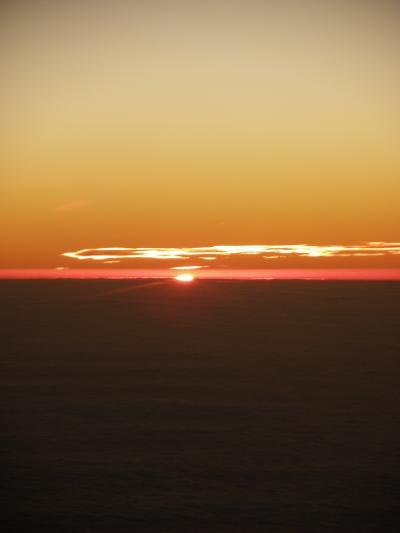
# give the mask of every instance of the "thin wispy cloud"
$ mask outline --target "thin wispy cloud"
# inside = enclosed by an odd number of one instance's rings
[[[400,255],[400,242],[368,242],[354,245],[318,245],[296,244],[272,245],[220,245],[204,247],[180,248],[151,248],[143,247],[137,248],[113,247],[87,248],[61,254],[66,257],[82,261],[123,261],[144,259],[155,260],[174,260],[183,261],[195,257],[199,260],[207,261],[232,256],[251,256],[258,257],[264,260],[276,260],[289,257],[321,258],[344,257],[370,257]]]
[[[206,268],[208,268],[208,266],[192,265],[194,266],[181,266],[171,267],[172,270],[196,270]]]

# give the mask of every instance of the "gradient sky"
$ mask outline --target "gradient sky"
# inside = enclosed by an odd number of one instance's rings
[[[150,248],[169,247],[208,247],[216,245],[358,245],[368,242],[400,242],[400,70],[400,2],[387,0],[207,1],[4,0],[0,2],[0,66],[3,78],[0,90],[1,268],[50,268],[89,264],[60,254],[102,247]],[[400,254],[391,255],[324,257],[308,254],[276,258],[272,267],[399,267]],[[154,266],[157,260],[140,259],[131,266]],[[247,253],[245,267],[258,266]]]

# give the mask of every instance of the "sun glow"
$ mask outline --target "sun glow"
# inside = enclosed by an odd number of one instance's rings
[[[180,282],[186,282],[184,283],[191,282],[194,280],[194,276],[190,274],[181,274],[176,276],[175,275],[174,279]]]

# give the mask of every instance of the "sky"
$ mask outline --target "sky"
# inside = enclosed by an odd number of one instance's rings
[[[182,265],[221,268],[400,268],[400,72],[397,65],[400,52],[400,2],[391,0],[246,0],[240,1],[0,0],[0,65],[2,76],[0,91],[0,227],[2,246],[0,269],[112,268],[174,268]],[[239,247],[215,256],[215,247]],[[103,252],[98,248],[125,248],[119,253]]]

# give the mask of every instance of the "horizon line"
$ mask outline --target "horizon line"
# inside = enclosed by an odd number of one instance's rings
[[[290,269],[212,269],[195,271],[194,280],[264,280],[268,281],[279,280],[314,280],[385,281],[400,281],[400,268],[343,268],[305,269],[294,268]],[[102,279],[106,280],[119,279],[152,279],[156,278],[171,279],[176,278],[176,272],[169,269],[86,269],[64,268],[58,267],[54,268],[16,268],[0,269],[0,280],[43,279]]]

